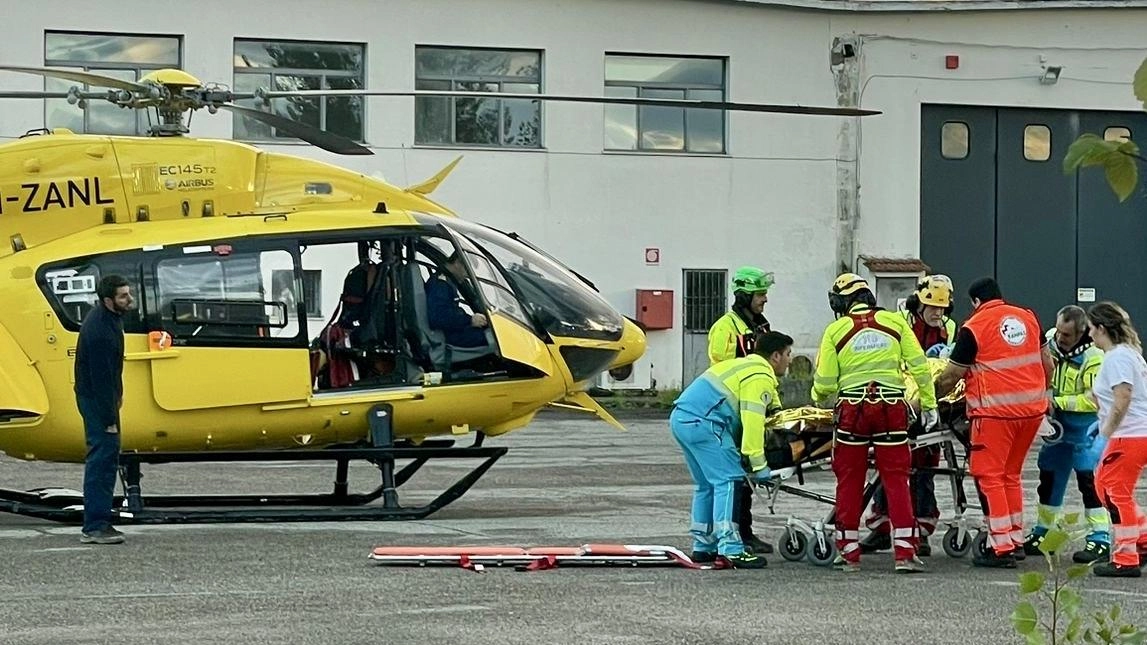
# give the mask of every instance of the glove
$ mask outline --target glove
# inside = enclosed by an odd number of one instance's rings
[[[929,358],[941,358],[946,356],[945,352],[947,345],[943,343],[938,343],[926,349],[925,355]]]
[[[767,467],[760,470],[750,473],[750,478],[755,485],[760,485],[772,480],[772,471]]]
[[[939,415],[938,410],[933,409],[923,411],[922,416],[922,427],[924,431],[930,431],[938,425],[939,421]]]

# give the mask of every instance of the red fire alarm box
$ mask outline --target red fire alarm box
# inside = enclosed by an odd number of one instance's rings
[[[648,330],[656,330],[669,329],[673,327],[673,290],[636,289],[636,320]]]

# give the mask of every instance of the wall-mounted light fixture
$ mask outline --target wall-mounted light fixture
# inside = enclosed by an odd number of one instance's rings
[[[1040,83],[1046,85],[1053,85],[1057,83],[1062,71],[1062,66],[1055,66],[1045,65],[1043,68],[1043,72],[1039,78]]]

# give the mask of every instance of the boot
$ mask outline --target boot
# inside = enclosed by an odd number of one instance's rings
[[[1014,568],[1017,566],[1016,559],[1012,551],[1003,555],[998,555],[990,548],[984,556],[976,555],[973,559],[973,566],[979,567],[996,568]]]
[[[720,556],[731,565],[735,569],[762,569],[767,566],[767,562],[765,558],[748,552],[741,552],[743,553]]]
[[[1087,564],[1094,562],[1108,559],[1110,552],[1110,545],[1106,543],[1088,539],[1083,550],[1078,551],[1073,554],[1073,562]]]
[[[932,554],[932,548],[926,536],[921,536],[916,550],[918,557],[930,557]]]
[[[769,543],[762,540],[758,537],[754,535],[750,535],[741,539],[743,543],[746,551],[759,554],[769,554],[773,553],[773,548]]]
[[[870,532],[858,542],[862,553],[875,553],[873,552],[888,550],[892,548],[890,533],[879,532],[874,530]]]
[[[717,555],[715,552],[711,552],[693,551],[691,554],[690,559],[695,563],[701,564],[714,563],[716,559]]]
[[[1114,562],[1103,562],[1093,567],[1093,574],[1102,577],[1132,577],[1137,578],[1142,576],[1140,567],[1115,564]]]
[[[1044,538],[1044,534],[1033,531],[1026,539],[1024,544],[1023,551],[1026,555],[1030,555],[1034,556],[1043,555],[1042,551],[1040,551],[1039,546]]]

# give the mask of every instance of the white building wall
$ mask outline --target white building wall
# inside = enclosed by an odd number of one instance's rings
[[[184,67],[205,82],[232,84],[233,38],[328,40],[367,43],[367,87],[404,91],[414,87],[414,49],[416,44],[543,49],[543,92],[602,95],[605,52],[728,56],[727,95],[732,101],[836,105],[836,91],[828,60],[833,36],[864,33],[862,105],[886,112],[863,120],[860,169],[861,199],[857,253],[910,257],[918,254],[919,106],[921,102],[1135,108],[1126,80],[1141,56],[1135,25],[1147,24],[1147,12],[1082,11],[915,14],[864,14],[803,11],[689,0],[582,0],[562,3],[531,0],[367,0],[202,2],[194,7],[168,0],[120,0],[114,9],[105,4],[46,0],[26,4],[3,0],[5,20],[0,23],[0,61],[6,64],[43,65],[43,30],[61,30],[180,34],[184,37]],[[465,159],[434,196],[464,217],[521,233],[591,279],[621,312],[633,315],[635,288],[673,289],[676,327],[649,333],[649,359],[660,387],[680,386],[682,367],[682,269],[759,265],[776,272],[777,283],[766,311],[774,326],[795,336],[799,352],[811,354],[830,315],[824,293],[836,271],[837,177],[841,118],[732,113],[727,117],[727,156],[602,152],[602,106],[554,102],[544,107],[543,151],[415,147],[412,98],[372,98],[366,106],[366,135],[374,157],[339,157],[306,145],[272,145],[266,147],[327,160],[404,186],[422,180],[462,153]],[[3,101],[0,134],[11,136],[44,125],[40,102]],[[231,116],[196,113],[191,125],[194,136],[231,138]],[[1040,86],[1036,80],[1040,52],[1066,69],[1058,86]],[[43,89],[36,77],[0,72],[0,86],[9,89]],[[660,266],[645,266],[643,249],[661,248]],[[943,70],[943,54],[961,54],[961,70]],[[1116,48],[1089,51],[1099,43]]]
[[[862,38],[861,107],[884,111],[883,115],[862,119],[860,176],[861,210],[857,252],[875,256],[912,257],[919,252],[920,200],[920,106],[927,103],[1077,109],[1142,110],[1131,89],[1132,74],[1147,55],[1142,38],[1142,25],[1147,24],[1147,9],[964,12],[916,14],[834,14],[833,34],[859,34]],[[1064,67],[1055,85],[1040,85],[1041,55],[1048,64]],[[945,55],[959,55],[959,69],[945,70]]]

